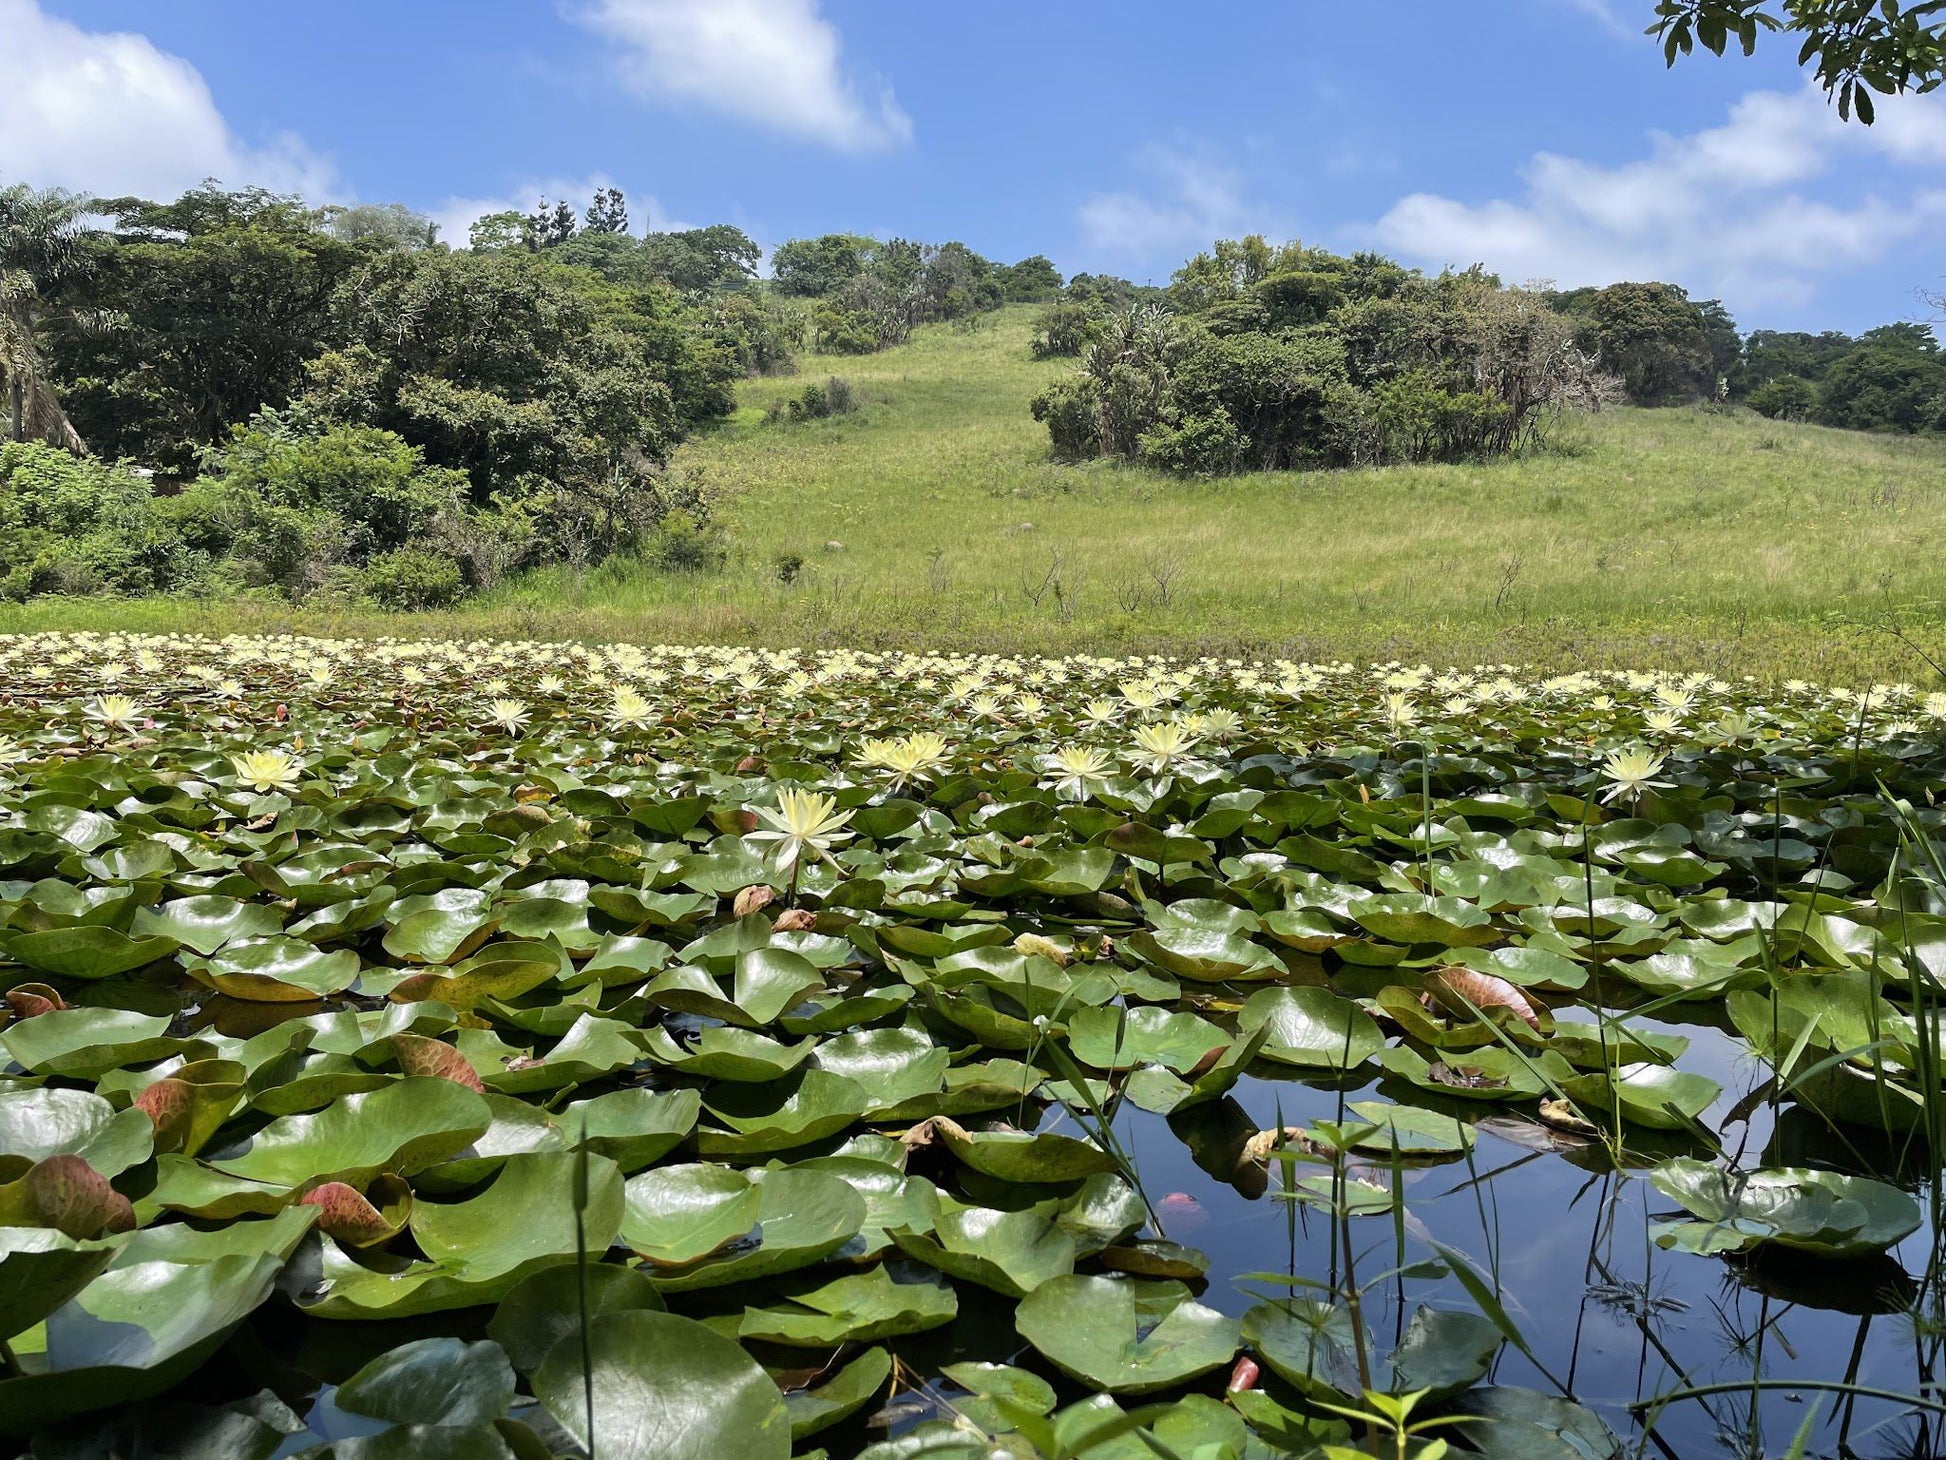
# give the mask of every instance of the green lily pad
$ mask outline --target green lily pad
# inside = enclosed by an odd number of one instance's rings
[[[697,1149],[703,1155],[744,1157],[769,1154],[806,1145],[839,1133],[861,1117],[871,1101],[863,1086],[851,1079],[810,1068],[789,1081],[772,1086],[732,1085],[708,1091],[703,1107],[714,1124],[699,1125],[695,1135]]]
[[[559,1342],[578,1335],[584,1301],[590,1318],[617,1311],[663,1311],[665,1306],[653,1282],[639,1269],[591,1260],[584,1265],[567,1263],[546,1267],[527,1276],[502,1299],[487,1327],[488,1336],[498,1342],[515,1368],[525,1375],[535,1372]]]
[[[1080,1248],[1074,1237],[1046,1215],[1034,1210],[1011,1212],[957,1205],[939,1212],[927,1232],[911,1228],[894,1230],[891,1238],[904,1253],[952,1277],[979,1284],[1010,1297],[1021,1298],[1052,1279],[1072,1273]]]
[[[1270,1032],[1258,1055],[1269,1061],[1306,1068],[1353,1069],[1383,1049],[1386,1040],[1368,1014],[1351,1002],[1325,989],[1308,987],[1279,987],[1256,991],[1245,1003],[1238,1022],[1246,1029],[1265,1028]]]
[[[1623,1118],[1654,1129],[1683,1130],[1710,1107],[1722,1092],[1722,1086],[1705,1076],[1676,1070],[1665,1065],[1645,1062],[1623,1065],[1611,1075],[1604,1072],[1570,1076],[1559,1081],[1563,1090],[1582,1110],[1599,1116],[1607,1114],[1618,1103]]]
[[[1231,1038],[1216,1026],[1191,1013],[1141,1005],[1121,1012],[1111,1008],[1080,1009],[1069,1024],[1069,1047],[1076,1059],[1098,1070],[1128,1070],[1144,1064],[1159,1064],[1180,1076],[1229,1046]]]
[[[1237,1322],[1194,1301],[1188,1288],[1179,1282],[1069,1275],[1049,1279],[1024,1298],[1015,1313],[1016,1328],[1045,1358],[1073,1378],[1112,1394],[1143,1393],[1182,1384],[1229,1363],[1241,1344]]]
[[[458,1203],[416,1201],[409,1222],[410,1234],[426,1259],[395,1266],[362,1266],[330,1242],[325,1245],[321,1290],[302,1304],[306,1312],[324,1318],[398,1318],[499,1302],[532,1273],[573,1260],[578,1244],[571,1200],[578,1153],[548,1152],[510,1157],[485,1191]],[[622,1175],[605,1157],[587,1156],[588,1196],[579,1235],[589,1251],[605,1251],[620,1227],[624,1201]]]
[[[162,936],[130,936],[105,926],[93,925],[14,934],[5,944],[10,958],[40,972],[73,979],[100,980],[131,972],[174,954],[181,945],[175,938]]]
[[[1736,1174],[1692,1157],[1664,1161],[1650,1174],[1654,1186],[1700,1219],[1693,1222],[1659,1224],[1653,1231],[1659,1246],[1708,1255],[1744,1250],[1764,1242],[1834,1257],[1854,1257],[1886,1250],[1917,1230],[1922,1220],[1918,1202],[1900,1189],[1868,1178],[1803,1168],[1774,1168]]]
[[[286,1116],[274,1121],[230,1151],[209,1155],[208,1163],[230,1176],[294,1188],[315,1182],[338,1179],[360,1187],[383,1169],[408,1176],[459,1153],[489,1128],[492,1114],[482,1097],[448,1080],[412,1076],[365,1094],[346,1095],[315,1114]]]
[[[610,1460],[789,1460],[792,1440],[790,1415],[774,1382],[739,1345],[691,1319],[647,1310],[604,1313],[590,1324],[585,1365],[579,1338],[561,1343],[533,1376],[534,1391],[557,1421],[582,1444],[588,1443],[585,1382],[593,1380],[595,1436],[600,1454]]]
[[[663,1291],[690,1291],[757,1279],[804,1268],[831,1256],[860,1233],[866,1218],[865,1200],[847,1183],[827,1173],[781,1167],[764,1173],[759,1183],[754,1240],[719,1247],[701,1261],[680,1269],[658,1268],[650,1274]]]
[[[1001,1181],[1020,1183],[1061,1183],[1117,1169],[1116,1160],[1093,1143],[1052,1132],[1033,1133],[1013,1130],[969,1131],[950,1119],[940,1118],[933,1121],[933,1131],[954,1156],[974,1170]]]
[[[431,1337],[410,1342],[374,1358],[337,1388],[334,1402],[345,1411],[401,1425],[462,1426],[486,1424],[503,1415],[513,1400],[515,1385],[514,1372],[503,1349],[493,1341],[468,1343],[453,1337]]]
[[[809,1389],[791,1391],[784,1396],[793,1440],[800,1440],[840,1423],[861,1410],[883,1389],[892,1372],[892,1358],[886,1349],[874,1347],[866,1350],[821,1384]]]
[[[781,1301],[744,1309],[738,1328],[739,1338],[799,1347],[833,1347],[845,1342],[870,1342],[917,1333],[950,1323],[958,1314],[958,1303],[952,1287],[935,1279],[902,1280],[882,1264],[864,1272],[810,1285],[799,1283],[785,1287]]]

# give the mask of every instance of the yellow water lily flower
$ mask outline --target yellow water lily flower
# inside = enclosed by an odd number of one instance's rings
[[[302,766],[295,756],[283,750],[273,748],[247,751],[230,757],[238,782],[260,793],[279,792],[287,793],[295,789],[302,777]]]
[[[850,839],[852,833],[846,829],[853,813],[838,811],[835,797],[790,787],[780,793],[778,808],[757,807],[755,812],[768,829],[751,832],[748,840],[776,843],[771,854],[779,871],[793,868],[807,851],[828,862],[830,849]]]
[[[1198,743],[1198,737],[1180,722],[1172,720],[1149,723],[1136,728],[1133,737],[1141,753],[1134,758],[1153,773],[1160,774]]]
[[[1665,757],[1653,754],[1643,746],[1636,745],[1609,753],[1599,770],[1609,783],[1609,789],[1601,799],[1609,804],[1625,796],[1636,797],[1645,789],[1668,789],[1671,783],[1653,779],[1663,770]]]
[[[141,711],[135,700],[129,696],[117,694],[106,694],[95,697],[85,712],[86,717],[111,728],[126,728],[140,717]]]

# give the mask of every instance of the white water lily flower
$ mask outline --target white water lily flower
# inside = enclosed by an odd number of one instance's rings
[[[529,722],[528,706],[524,701],[510,698],[495,698],[489,705],[488,722],[510,734],[518,733]]]
[[[1610,804],[1624,796],[1635,797],[1645,788],[1668,789],[1671,783],[1654,779],[1663,769],[1666,758],[1652,753],[1643,746],[1636,745],[1609,753],[1599,770],[1609,783],[1609,789],[1601,799]]]
[[[771,854],[779,871],[792,868],[806,851],[828,862],[830,849],[850,839],[852,833],[846,829],[853,813],[839,811],[833,796],[791,788],[780,792],[778,808],[755,807],[756,813],[769,829],[749,833],[749,840],[776,844]]]
[[[1415,723],[1418,717],[1416,708],[1408,694],[1401,692],[1385,694],[1381,700],[1381,707],[1385,712],[1390,729],[1395,734]]]
[[[1102,725],[1112,724],[1121,717],[1121,707],[1117,702],[1104,698],[1094,698],[1087,701],[1083,708],[1082,718],[1091,724]]]
[[[294,756],[284,750],[272,748],[247,751],[230,757],[239,782],[260,793],[289,792],[295,789],[302,777],[302,765]]]

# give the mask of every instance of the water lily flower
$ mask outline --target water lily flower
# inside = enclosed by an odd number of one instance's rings
[[[857,763],[865,767],[893,771],[890,786],[896,791],[910,781],[930,781],[947,760],[947,745],[944,738],[933,732],[916,732],[898,739],[866,739],[861,742]]]
[[[262,794],[274,791],[287,793],[295,789],[302,777],[302,765],[294,756],[280,748],[252,750],[230,757],[238,782]]]
[[[104,694],[96,697],[85,711],[86,717],[110,728],[126,728],[139,718],[141,712],[135,700],[129,696],[117,694]]]
[[[653,717],[655,709],[646,698],[631,686],[623,685],[615,690],[608,715],[612,724],[624,728],[644,728]]]
[[[852,833],[846,829],[853,813],[838,811],[834,796],[791,788],[780,792],[778,808],[756,807],[756,814],[767,828],[748,834],[751,841],[775,843],[772,855],[779,870],[794,868],[806,851],[828,862],[830,849],[850,839]]]
[[[1179,721],[1163,721],[1138,726],[1133,737],[1141,753],[1136,757],[1137,763],[1145,766],[1154,774],[1160,774],[1198,743],[1198,737]]]
[[[1636,745],[1609,753],[1599,770],[1609,783],[1609,788],[1601,800],[1610,804],[1624,796],[1637,797],[1645,788],[1668,789],[1671,783],[1654,779],[1665,766],[1665,757],[1653,754],[1643,746]]]
[[[517,734],[528,722],[528,705],[523,701],[511,698],[496,698],[489,704],[489,723],[511,734]]]

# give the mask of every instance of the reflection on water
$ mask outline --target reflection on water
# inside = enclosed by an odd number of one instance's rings
[[[1575,1146],[1536,1121],[1496,1114],[1494,1106],[1453,1102],[1446,1108],[1476,1123],[1481,1135],[1471,1158],[1404,1170],[1409,1228],[1455,1248],[1496,1279],[1498,1295],[1537,1355],[1623,1437],[1631,1454],[1764,1456],[1784,1453],[1813,1403],[1821,1404],[1808,1456],[1915,1457],[1946,1453],[1937,1426],[1899,1420],[1904,1403],[1778,1388],[1711,1395],[1664,1406],[1644,1434],[1647,1402],[1673,1389],[1765,1380],[1844,1380],[1860,1387],[1916,1392],[1933,1379],[1938,1343],[1920,1338],[1910,1315],[1932,1236],[1924,1228],[1883,1258],[1843,1263],[1777,1248],[1727,1260],[1660,1250],[1649,1237],[1651,1222],[1675,1212],[1640,1170],[1610,1171],[1599,1146]],[[1239,1182],[1223,1181],[1252,1128],[1333,1119],[1350,1100],[1405,1094],[1380,1081],[1343,1091],[1248,1077],[1225,1106],[1173,1124],[1130,1110],[1121,1125],[1152,1193],[1190,1193],[1201,1215],[1190,1241],[1210,1254],[1212,1280],[1203,1302],[1239,1316],[1257,1300],[1221,1275],[1278,1269],[1329,1279],[1334,1245],[1327,1218],[1303,1207],[1292,1225],[1274,1191],[1281,1178],[1252,1167]],[[1826,1125],[1791,1108],[1773,1130],[1771,1106],[1761,1100],[1737,1107],[1761,1076],[1740,1043],[1708,1025],[1640,1023],[1691,1038],[1683,1066],[1717,1078],[1725,1090],[1702,1123],[1766,1159],[1865,1170],[1893,1180],[1891,1163],[1869,1168]],[[1366,1298],[1369,1320],[1381,1339],[1394,1339],[1422,1301],[1464,1310],[1474,1307],[1455,1281],[1397,1283]],[[1548,1379],[1510,1345],[1501,1354],[1492,1382],[1549,1389]],[[1393,1240],[1389,1218],[1365,1218],[1353,1230],[1387,1267]],[[1660,1157],[1695,1143],[1665,1136],[1643,1154]],[[1358,1174],[1385,1184],[1392,1173],[1381,1161]]]

